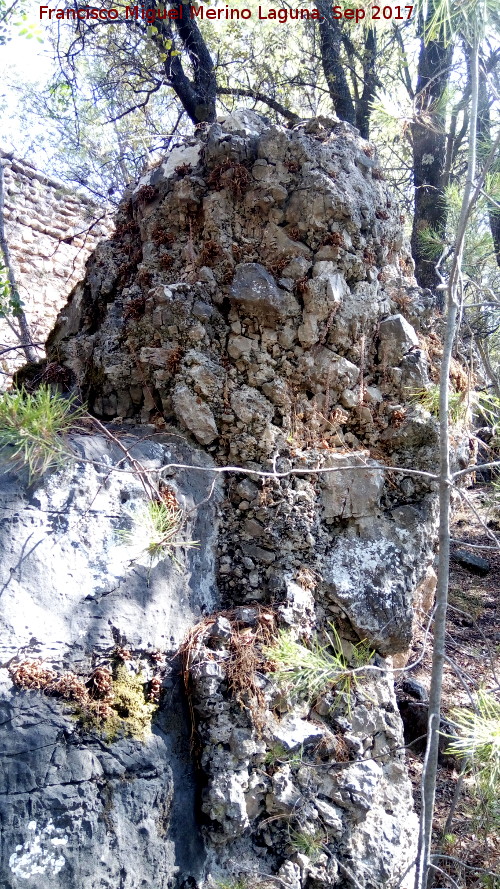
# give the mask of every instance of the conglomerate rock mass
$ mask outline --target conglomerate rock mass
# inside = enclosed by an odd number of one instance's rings
[[[123,738],[113,742],[70,726],[61,704],[46,700],[36,715],[50,728],[51,767],[41,757],[17,768],[15,794],[1,797],[7,861],[5,886],[77,889],[237,885],[307,889],[355,885],[375,889],[410,885],[416,828],[393,688],[391,657],[405,658],[420,590],[431,587],[436,502],[433,483],[413,470],[436,470],[437,422],[410,397],[432,379],[431,299],[417,288],[400,218],[371,145],[346,123],[319,118],[288,131],[242,111],[179,145],[124,198],[113,238],[98,245],[48,340],[48,359],[91,409],[153,472],[168,464],[168,483],[189,517],[186,536],[200,542],[173,561],[122,558],[127,548],[115,532],[139,522],[144,492],[134,475],[122,481],[123,455],[100,436],[74,446],[86,460],[29,486],[12,476],[6,493],[2,607],[4,666],[22,656],[47,658],[55,668],[89,670],[117,644],[129,646],[142,670],[152,649],[171,657],[190,628],[185,667],[194,726],[193,766],[180,763],[173,750],[189,729],[167,709],[181,707],[175,669],[163,678],[164,691],[149,740]],[[264,656],[278,624],[295,641],[310,643],[335,626],[348,661],[355,662],[361,643],[371,667],[361,682],[299,700],[280,686]],[[16,743],[35,744],[26,710],[39,692],[15,690],[4,669],[5,708],[18,717]],[[245,688],[243,650],[259,652]],[[54,855],[33,855],[33,843],[49,848],[59,838]],[[185,829],[179,831],[179,799],[183,800]],[[37,605],[15,614],[17,600]],[[50,608],[59,616],[57,633],[49,619]],[[36,804],[27,798],[36,785]]]

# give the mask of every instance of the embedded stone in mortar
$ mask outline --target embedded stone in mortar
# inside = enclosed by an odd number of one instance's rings
[[[335,548],[325,555],[322,567],[322,578],[326,585],[326,596],[344,608],[351,623],[360,636],[384,655],[405,650],[411,641],[413,613],[410,596],[412,582],[402,549],[382,536],[377,541],[357,538],[348,539],[343,536],[335,540]]]
[[[260,263],[245,263],[237,266],[229,292],[229,299],[237,305],[241,305],[252,317],[275,319],[298,315],[301,309],[296,299],[289,293],[279,288],[271,274]]]
[[[405,354],[413,347],[418,345],[418,337],[414,329],[404,317],[400,314],[396,314],[380,322],[379,331],[379,338],[380,342],[378,352],[380,362],[386,366],[399,365]]]
[[[207,404],[200,397],[193,394],[185,384],[177,384],[174,390],[172,398],[176,416],[181,422],[196,438],[202,444],[207,445],[212,443],[219,435],[214,416]]]
[[[355,453],[347,455],[330,455],[324,464],[324,468],[333,468],[338,471],[321,474],[322,500],[325,519],[346,518],[366,516],[375,513],[378,508],[384,485],[384,472],[375,468],[380,464],[368,457],[368,453],[364,454]],[[359,467],[348,470],[347,467]]]

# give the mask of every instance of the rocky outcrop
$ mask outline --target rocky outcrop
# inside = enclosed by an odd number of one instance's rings
[[[319,573],[322,601],[336,613],[346,608],[353,627],[386,654],[405,649],[411,636],[412,592],[428,567],[434,500],[427,483],[400,472],[389,481],[380,464],[386,462],[415,469],[434,469],[438,429],[433,418],[408,402],[409,387],[428,383],[425,338],[395,309],[409,302],[425,329],[426,308],[412,276],[412,263],[401,233],[400,220],[376,163],[373,146],[363,142],[347,124],[317,121],[287,132],[246,114],[210,129],[204,143],[188,145],[175,168],[160,166],[141,181],[118,215],[115,238],[99,247],[91,261],[86,281],[75,289],[48,342],[49,356],[71,370],[92,411],[104,418],[131,418],[184,430],[218,461],[269,469],[271,456],[277,469],[304,468],[303,476],[252,485],[249,495],[230,485],[220,568],[231,565],[224,588],[231,602],[277,593],[284,573],[306,565]],[[329,469],[329,474],[314,476],[314,469]]]
[[[150,741],[124,738],[112,744],[79,728],[69,733],[63,711],[54,762],[61,762],[61,784],[79,785],[83,807],[92,812],[85,838],[76,849],[76,833],[67,832],[66,808],[41,791],[37,815],[5,796],[5,818],[10,819],[8,889],[19,889],[23,856],[34,844],[51,850],[48,837],[64,840],[36,884],[74,889],[120,884],[127,889],[148,885],[157,860],[156,887],[182,885],[213,889],[217,882],[246,878],[248,885],[311,889],[339,884],[375,889],[409,885],[416,830],[390,670],[392,656],[403,657],[411,639],[415,592],[430,574],[436,507],[432,480],[413,471],[436,469],[436,420],[410,400],[408,388],[424,387],[433,371],[427,356],[428,301],[416,286],[398,212],[387,189],[372,146],[346,124],[321,118],[287,131],[245,111],[178,147],[124,199],[112,239],[100,244],[88,263],[86,280],[75,288],[47,343],[49,363],[76,387],[91,409],[127,447],[143,432],[133,449],[143,469],[130,475],[130,458],[104,438],[78,438],[76,464],[28,489],[12,478],[5,495],[3,663],[11,667],[27,654],[85,675],[119,646],[128,646],[146,676],[151,650],[173,655],[186,632],[184,670],[195,727],[196,776],[171,753],[185,727],[168,716],[169,675]],[[308,701],[281,687],[267,649],[280,626],[295,640],[321,645],[334,624],[347,662],[355,664],[360,642],[369,668],[350,689],[325,690]],[[141,473],[169,485],[186,518],[184,541],[200,540],[200,547],[186,547],[177,562],[164,552],[151,568],[144,543],[137,554],[146,498]],[[130,801],[106,804],[108,790],[89,800],[96,787],[109,785],[115,758],[126,764]],[[66,779],[67,737],[77,738],[77,762],[93,757],[84,779]],[[185,786],[187,831],[172,844],[176,800]],[[13,691],[4,675],[7,706],[35,692]],[[160,793],[156,780],[163,760],[169,777]],[[97,845],[101,849],[85,884],[82,876]],[[34,779],[22,768],[20,800]],[[133,822],[130,845],[115,838],[128,829],[126,818]],[[40,764],[37,782],[44,788],[47,773]],[[198,849],[189,868],[191,838]],[[147,808],[165,813],[148,821]],[[38,591],[36,578],[49,578]]]

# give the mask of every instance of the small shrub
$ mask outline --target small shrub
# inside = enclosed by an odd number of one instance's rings
[[[433,416],[438,417],[439,413],[440,387],[436,384],[428,387],[429,388],[414,389],[410,391],[410,400],[414,403],[419,405],[425,410]],[[449,396],[449,415],[451,423],[455,425],[465,420],[469,405],[467,399],[467,393],[461,392],[450,391]]]
[[[169,555],[176,563],[175,550],[180,547],[194,547],[199,545],[197,541],[179,539],[179,535],[184,519],[184,514],[175,496],[174,492],[169,489],[165,489],[156,500],[150,500],[135,520],[135,528],[120,532],[120,537],[124,543],[137,545],[140,551],[144,552],[150,557],[150,567],[163,558]]]
[[[459,757],[466,757],[468,761],[468,769],[472,779],[471,788],[475,803],[474,819],[477,829],[493,835],[500,827],[500,808],[499,803],[500,781],[500,702],[490,693],[480,689],[475,710],[468,708],[455,708],[450,715],[458,731],[458,738],[453,738],[446,752]]]
[[[41,475],[49,469],[61,464],[70,456],[64,441],[64,436],[71,430],[77,431],[79,422],[86,413],[85,408],[77,406],[74,397],[66,397],[57,393],[52,393],[49,387],[43,386],[31,394],[23,389],[17,392],[5,393],[0,396],[0,452],[6,451],[11,462],[17,467],[28,466],[30,480],[36,475]]]
[[[284,686],[293,699],[302,699],[312,703],[329,688],[335,686],[350,695],[352,683],[356,678],[342,652],[340,639],[334,627],[330,623],[333,639],[326,633],[327,644],[323,645],[316,639],[309,648],[293,640],[289,631],[280,631],[276,643],[266,649],[267,658],[275,665],[275,676]],[[357,668],[369,663],[374,653],[362,642],[356,648],[359,657],[354,657]]]
[[[314,863],[318,858],[321,853],[323,845],[327,841],[322,831],[310,832],[303,830],[296,830],[291,832],[290,837],[290,844],[295,851],[305,855]]]
[[[478,693],[477,711],[467,708],[457,708],[452,711],[451,716],[459,731],[459,737],[453,740],[449,748],[449,752],[457,756],[464,756],[471,757],[489,782],[495,784],[500,778],[500,703],[490,694],[483,690]]]

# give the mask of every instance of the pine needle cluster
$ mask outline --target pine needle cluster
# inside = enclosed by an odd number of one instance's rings
[[[47,387],[41,387],[32,394],[23,390],[5,393],[0,396],[0,453],[5,453],[9,460],[16,468],[27,466],[30,481],[37,475],[41,475],[49,469],[59,465],[70,456],[65,437],[69,431],[77,431],[79,422],[86,412],[84,408],[76,405],[74,397],[68,397],[53,392]]]

